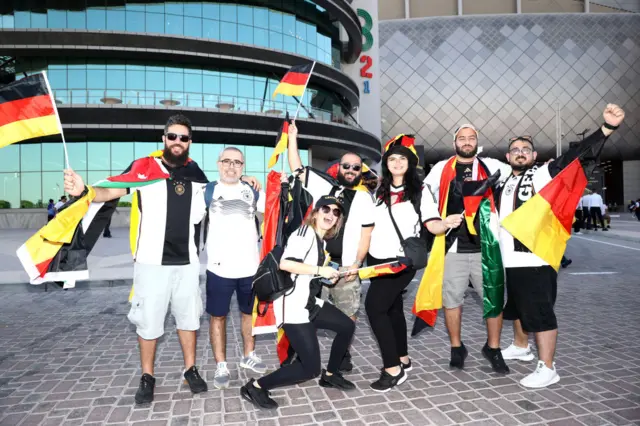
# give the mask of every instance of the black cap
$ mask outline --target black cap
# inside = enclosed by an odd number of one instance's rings
[[[338,206],[338,208],[342,211],[344,210],[343,206],[339,199],[334,196],[326,195],[321,197],[320,197],[315,204],[315,209],[317,210],[324,206],[334,205],[334,204]]]

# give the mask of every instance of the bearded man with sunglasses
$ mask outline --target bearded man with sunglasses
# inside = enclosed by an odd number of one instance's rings
[[[504,319],[513,320],[514,342],[502,352],[504,359],[511,360],[531,361],[535,358],[528,343],[528,333],[534,333],[538,351],[539,360],[535,371],[520,381],[521,386],[532,388],[542,388],[558,382],[560,378],[555,369],[554,357],[558,330],[554,307],[557,290],[557,274],[554,268],[532,252],[502,227],[500,234],[500,243],[503,263],[505,270],[508,299],[503,311]],[[577,143],[554,161],[543,164],[536,164],[537,155],[532,136],[520,136],[510,139],[506,157],[513,171],[501,185],[497,194],[499,218],[504,219],[537,193],[575,159],[579,158],[586,171],[592,165],[608,136],[620,125],[624,118],[624,111],[616,105],[608,104],[603,113],[604,123],[601,128],[582,141]]]
[[[310,167],[303,167],[299,154],[297,141],[298,131],[294,121],[289,127],[288,161],[291,170],[303,183],[305,188],[312,196],[315,202],[326,195],[338,197],[344,211],[344,225],[336,236],[327,241],[326,249],[332,261],[340,265],[341,269],[352,271],[361,268],[368,253],[374,222],[373,216],[375,208],[371,194],[365,190],[355,190],[362,178],[363,161],[358,154],[348,152],[341,157],[337,180],[326,174]],[[329,295],[335,306],[348,316],[355,322],[360,307],[361,295],[361,284],[356,271],[340,279],[335,286],[328,288]],[[340,367],[340,371],[349,372],[353,367],[348,350]]]
[[[142,377],[134,400],[139,404],[153,402],[155,385],[154,368],[157,339],[163,335],[165,318],[169,305],[175,320],[184,360],[184,376],[193,394],[207,391],[208,387],[195,366],[196,350],[196,332],[199,328],[203,307],[199,283],[200,266],[198,244],[200,235],[199,225],[205,215],[205,200],[203,191],[207,178],[196,162],[189,159],[189,151],[192,141],[192,126],[190,120],[181,113],[168,118],[162,138],[164,145],[162,156],[156,159],[157,163],[171,178],[135,188],[140,218],[134,258],[133,297],[128,318],[137,328],[142,370]],[[81,176],[71,170],[65,170],[64,191],[75,197],[81,196],[85,190],[85,184]],[[94,187],[95,195],[94,202],[106,202],[120,198],[130,193],[130,189]]]

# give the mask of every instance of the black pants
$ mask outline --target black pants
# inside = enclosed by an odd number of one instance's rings
[[[387,275],[371,279],[371,283],[365,301],[365,308],[371,328],[378,342],[381,352],[384,368],[389,368],[400,365],[400,357],[408,355],[407,340],[407,328],[404,314],[402,293],[404,289],[408,287],[416,272],[412,270],[406,270],[397,274]],[[368,256],[368,265],[375,265],[394,260],[380,260]]]
[[[594,230],[595,229],[597,229],[597,221],[599,221],[603,230],[605,227],[604,220],[601,211],[602,210],[598,207],[591,207],[590,210],[590,217],[593,221]]]
[[[111,218],[110,217],[104,229],[103,234],[104,237],[111,237],[110,226],[111,222]]]
[[[331,373],[336,373],[352,339],[355,329],[355,322],[330,303],[325,302],[315,319],[311,323],[297,324],[284,324],[283,328],[290,344],[298,355],[298,361],[283,366],[277,370],[257,380],[261,387],[268,390],[278,387],[296,384],[312,379],[320,375],[321,369],[320,349],[316,331],[320,328],[337,332],[332,345],[327,371]]]
[[[591,225],[590,212],[588,207],[583,207],[582,210],[582,224],[581,228],[584,229],[591,229]]]
[[[576,233],[580,231],[584,226],[583,214],[582,209],[578,209],[575,213],[576,219],[574,223],[573,224],[573,229]]]

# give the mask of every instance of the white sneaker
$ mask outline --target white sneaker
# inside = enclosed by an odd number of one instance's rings
[[[578,231],[578,232],[573,233],[576,235],[582,235],[582,232]]]
[[[543,388],[559,382],[560,378],[556,371],[555,367],[555,363],[553,363],[553,369],[548,368],[543,361],[539,360],[536,370],[532,373],[520,381],[520,384],[525,387],[532,388]]]
[[[515,345],[513,342],[508,348],[502,350],[502,355],[504,360],[511,360],[530,361],[534,359],[535,357],[531,350],[531,346],[528,344],[526,348],[522,348]]]
[[[259,374],[263,374],[267,371],[267,367],[262,361],[255,353],[256,352],[252,352],[247,356],[242,358],[240,363],[240,367],[251,370]]]
[[[230,380],[230,374],[226,362],[217,362],[217,368],[215,372],[214,379],[214,386],[218,389],[223,389],[228,388]]]

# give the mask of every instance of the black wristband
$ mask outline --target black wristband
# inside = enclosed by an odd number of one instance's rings
[[[603,126],[608,129],[613,130],[615,130],[619,128],[619,126],[615,126],[611,125],[606,122],[604,122]]]

